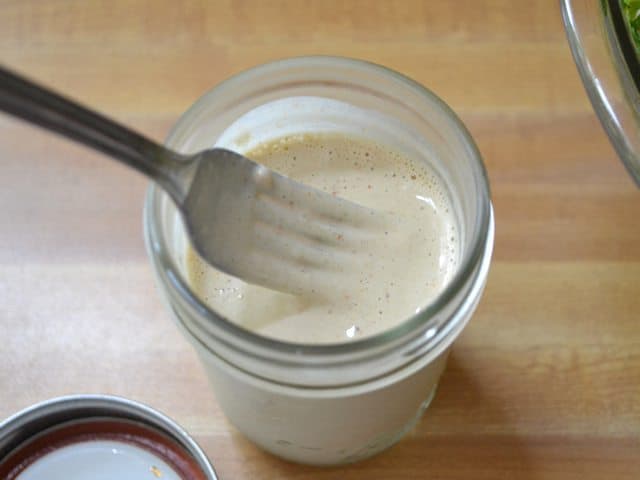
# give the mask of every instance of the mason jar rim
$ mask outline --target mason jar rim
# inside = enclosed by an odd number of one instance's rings
[[[163,284],[168,285],[207,322],[212,323],[238,340],[262,349],[277,352],[281,355],[292,355],[296,358],[306,357],[313,358],[339,357],[382,348],[402,342],[403,338],[422,327],[427,326],[432,318],[453,300],[470,280],[487,251],[492,215],[488,177],[479,151],[466,127],[449,106],[430,90],[413,80],[389,68],[367,61],[343,57],[325,56],[305,56],[277,60],[245,70],[221,82],[203,95],[179,118],[170,131],[166,141],[167,145],[212,102],[223,96],[225,92],[234,89],[235,84],[257,76],[312,64],[316,67],[339,67],[370,71],[393,79],[434,102],[454,125],[472,156],[476,170],[474,177],[479,191],[476,216],[471,247],[465,255],[454,276],[439,295],[432,302],[419,312],[402,321],[397,325],[382,332],[360,339],[348,342],[325,344],[309,344],[292,342],[268,337],[249,331],[226,319],[202,302],[192,290],[167,252],[165,240],[157,227],[154,212],[163,192],[157,185],[151,184],[147,192],[144,209],[144,227],[149,253],[155,263]],[[433,348],[444,342],[456,328],[455,322],[460,321],[460,315],[453,314],[433,337],[426,338]]]

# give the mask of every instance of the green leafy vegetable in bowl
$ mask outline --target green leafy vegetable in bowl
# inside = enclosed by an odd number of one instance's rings
[[[640,54],[640,0],[622,0],[624,14],[637,54]]]

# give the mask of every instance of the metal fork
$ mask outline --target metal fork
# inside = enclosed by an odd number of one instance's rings
[[[335,284],[336,275],[344,276],[358,268],[363,259],[359,257],[366,242],[381,227],[381,218],[373,211],[294,181],[229,150],[214,148],[191,155],[177,153],[105,117],[28,80],[0,67],[0,109],[100,151],[138,170],[158,183],[171,197],[180,211],[193,246],[203,259],[220,270],[249,282],[295,294],[327,294]]]

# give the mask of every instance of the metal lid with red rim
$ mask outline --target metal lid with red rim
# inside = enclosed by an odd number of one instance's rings
[[[215,471],[203,451],[183,429],[169,418],[145,405],[122,398],[103,395],[76,395],[53,399],[30,407],[0,423],[0,478],[4,480],[104,480],[116,478],[120,480],[218,480]]]

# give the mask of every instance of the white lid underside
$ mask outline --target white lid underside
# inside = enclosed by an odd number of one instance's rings
[[[73,444],[59,448],[35,461],[17,476],[17,480],[158,480],[181,480],[180,476],[164,461],[150,452],[134,445],[123,442],[107,440],[93,440]]]

